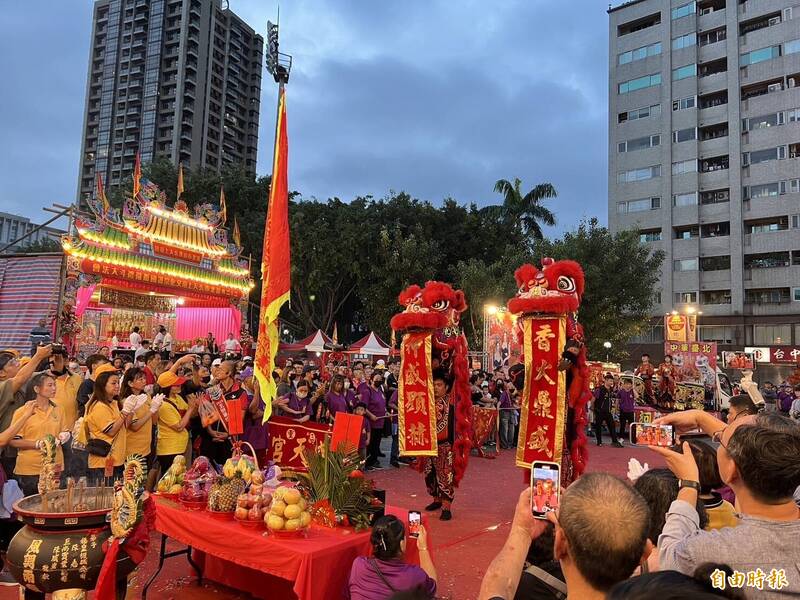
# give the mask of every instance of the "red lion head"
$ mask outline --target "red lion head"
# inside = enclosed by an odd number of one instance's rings
[[[454,290],[451,286],[445,283],[436,281],[428,281],[423,289],[416,285],[410,286],[399,295],[398,300],[401,306],[405,307],[404,311],[394,316],[391,321],[392,330],[399,331],[414,329],[440,329],[459,326],[460,314],[466,310],[467,306],[463,292]]]
[[[584,272],[577,262],[569,260],[555,261],[551,258],[543,258],[541,271],[531,264],[524,264],[515,271],[515,278],[519,288],[516,296],[508,301],[508,310],[515,314],[538,313],[563,314],[577,312],[584,290]]]

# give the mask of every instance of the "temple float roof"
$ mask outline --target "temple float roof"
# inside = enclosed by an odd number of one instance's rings
[[[224,223],[225,209],[206,203],[195,206],[193,216],[183,200],[167,208],[165,194],[153,183],[143,181],[138,196],[127,198],[121,215],[106,202],[104,196],[88,199],[94,217],[83,215],[76,219],[77,237],[65,236],[62,241],[65,252],[77,262],[79,271],[101,277],[101,283],[118,286],[128,281],[134,289],[164,288],[179,293],[184,290],[237,302],[247,297],[254,284],[250,276],[249,261],[241,257],[242,247],[235,243],[229,243]]]

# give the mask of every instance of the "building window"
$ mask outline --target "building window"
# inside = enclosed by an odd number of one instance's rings
[[[621,142],[618,146],[618,150],[620,153],[629,152],[660,146],[660,135],[652,135]]]
[[[690,193],[674,194],[673,197],[673,206],[677,207],[686,206],[694,206],[698,204],[698,198],[697,192],[688,192]]]
[[[634,182],[639,181],[646,180],[661,176],[661,165],[653,165],[653,166],[625,171],[619,172],[617,179],[618,183]]]
[[[698,258],[691,258],[689,259],[679,259],[673,261],[673,271],[677,272],[688,271],[698,271]]]
[[[618,85],[618,93],[623,94],[638,90],[643,89],[661,84],[661,76],[660,72],[655,74],[647,75],[631,80],[623,82]]]
[[[786,55],[795,53],[800,52],[800,39],[789,41],[784,44],[784,53]]]
[[[731,294],[730,290],[714,290],[712,291],[704,291],[701,295],[701,304],[706,305],[716,305],[731,304]]]
[[[693,1],[686,4],[677,7],[672,9],[672,18],[673,20],[677,19],[696,13],[696,2]]]
[[[705,224],[701,226],[701,237],[705,238],[724,237],[730,235],[730,226],[729,222],[722,222],[716,223]]]
[[[687,78],[695,76],[697,71],[697,67],[695,63],[683,66],[673,69],[672,73],[672,77],[673,81],[681,80]]]
[[[699,43],[700,47],[712,44],[722,41],[726,40],[726,29],[724,27],[713,31],[707,32],[702,33],[699,38]]]
[[[771,252],[752,254],[746,254],[744,257],[744,268],[749,269],[758,269],[786,267],[790,265],[790,253],[788,252]]]
[[[781,56],[781,49],[780,45],[773,46],[756,50],[746,53],[740,55],[740,66],[742,67],[755,64]]]
[[[659,325],[655,326],[650,326],[640,331],[638,335],[634,336],[629,339],[629,343],[643,344],[660,343],[664,342],[663,326]],[[657,305],[661,303],[660,298],[653,303]]]
[[[618,37],[619,37],[660,24],[661,20],[660,12],[655,13],[628,23],[623,24],[618,27]]]
[[[687,240],[699,237],[699,226],[695,225],[691,226],[678,227],[674,228],[675,239]]]
[[[786,146],[780,146],[776,147],[743,153],[743,166],[753,165],[773,160],[784,159],[786,156]]]
[[[660,197],[650,197],[652,198],[637,199],[628,201],[618,202],[617,207],[617,212],[621,214],[633,212],[637,212],[660,209]]]
[[[745,132],[752,130],[763,129],[775,126],[782,125],[784,122],[784,113],[780,112],[772,113],[772,114],[748,118],[742,120],[742,131]]]
[[[763,325],[753,325],[753,344],[766,346],[787,344],[791,343],[791,325],[787,324],[767,324]]]
[[[745,222],[745,229],[746,233],[754,234],[755,233],[769,233],[786,230],[789,228],[788,215],[767,220],[764,220]]]
[[[682,110],[693,108],[696,106],[696,96],[691,96],[683,99],[673,101],[673,111]]]
[[[695,159],[673,163],[672,164],[672,175],[678,175],[697,171],[697,160]]]
[[[661,54],[661,42],[656,42],[656,43],[638,48],[627,52],[621,53],[618,56],[618,64],[621,65],[643,59],[650,56],[655,56]]]
[[[640,243],[646,243],[660,241],[662,240],[662,233],[660,229],[654,230],[641,230],[639,237]]]
[[[695,31],[690,33],[682,36],[680,36],[672,39],[672,50],[676,50],[695,45],[697,40]]]
[[[721,256],[701,257],[700,266],[700,270],[705,271],[710,271],[729,270],[731,264],[730,255],[725,255]]]
[[[756,199],[774,196],[778,196],[780,187],[778,182],[773,183],[761,184],[749,186],[744,186],[743,191],[743,197],[745,200],[750,199]]]
[[[704,173],[712,172],[722,170],[727,170],[729,167],[729,156],[725,155],[723,156],[715,157],[702,160],[700,164],[700,171]]]
[[[674,143],[678,143],[697,139],[697,128],[686,128],[688,129],[676,130],[672,132],[672,140]]]
[[[692,292],[678,292],[674,293],[674,304],[696,304],[698,301],[698,291]]]
[[[646,118],[659,116],[661,113],[661,105],[659,104],[649,106],[640,108],[618,114],[618,121],[619,123]]]
[[[698,341],[716,342],[723,344],[734,344],[734,328],[730,326],[720,326],[698,325],[697,328]],[[703,295],[710,294],[721,294],[727,293],[730,299],[730,291],[714,291],[712,292],[704,292]],[[703,302],[703,304],[730,304],[730,301],[726,302]]]
[[[793,293],[792,300],[796,302],[800,302],[800,287],[796,287],[798,288],[793,288]],[[800,325],[797,325],[796,328],[799,333],[800,331]]]
[[[800,214],[792,214],[791,217],[792,228],[795,229],[800,229]]]

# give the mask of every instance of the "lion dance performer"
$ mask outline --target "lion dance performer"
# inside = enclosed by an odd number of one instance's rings
[[[405,309],[390,320],[393,332],[402,334],[401,357],[398,397],[399,448],[402,456],[419,457],[418,466],[425,472],[426,486],[434,501],[425,509],[431,511],[442,509],[441,520],[452,519],[451,507],[455,491],[465,472],[471,448],[472,425],[471,420],[472,411],[466,341],[459,324],[461,314],[467,307],[463,292],[454,290],[446,283],[430,281],[422,288],[414,284],[400,294],[399,303]]]
[[[584,290],[584,274],[579,264],[573,261],[543,258],[541,270],[530,264],[523,265],[514,273],[519,289],[517,295],[508,302],[509,311],[517,317],[518,334],[522,336],[525,370],[519,436],[516,458],[517,466],[528,469],[534,461],[555,462],[561,464],[562,482],[566,485],[585,472],[588,456],[585,432],[587,403],[591,397],[583,329],[576,316]]]

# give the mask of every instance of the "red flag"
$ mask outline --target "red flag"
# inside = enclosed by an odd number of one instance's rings
[[[141,189],[141,165],[140,156],[137,151],[133,174],[133,197],[135,198],[139,193]]]
[[[264,423],[271,417],[272,401],[278,392],[272,376],[279,340],[278,316],[281,306],[290,298],[290,241],[288,211],[288,144],[285,99],[285,91],[280,89],[273,166],[262,254],[262,277],[261,308],[255,362],[255,374],[259,383],[261,397],[265,404]]]

